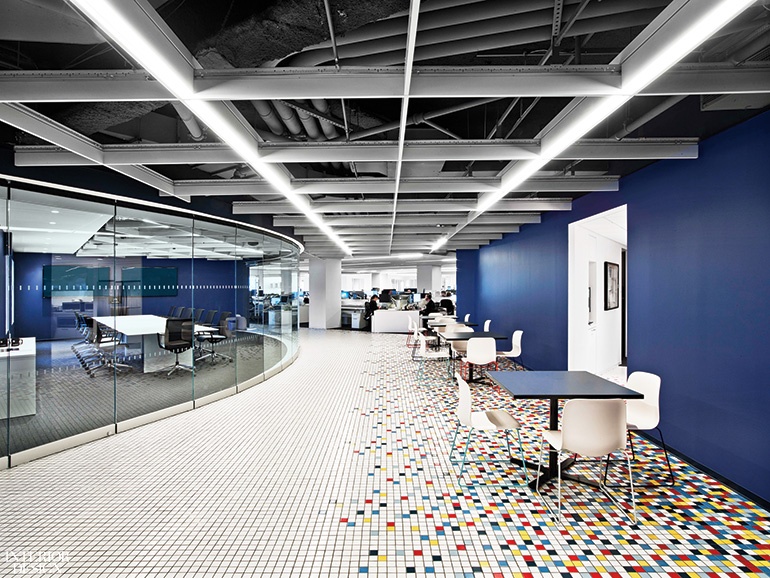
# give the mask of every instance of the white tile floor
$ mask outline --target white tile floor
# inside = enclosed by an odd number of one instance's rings
[[[770,570],[770,524],[767,513],[677,460],[681,488],[640,497],[642,525],[633,529],[590,492],[572,491],[571,523],[560,529],[551,523],[537,499],[527,489],[501,490],[491,486],[460,488],[448,460],[448,437],[453,429],[454,387],[415,387],[414,368],[402,336],[336,331],[302,330],[300,358],[291,367],[259,386],[214,404],[0,473],[0,576],[27,575],[113,576],[343,576],[355,575],[528,576],[575,574],[595,576],[692,576],[711,571],[716,576],[762,575]],[[536,432],[537,409],[510,402]],[[497,473],[476,472],[477,477],[494,481]],[[535,433],[524,438],[530,452]]]

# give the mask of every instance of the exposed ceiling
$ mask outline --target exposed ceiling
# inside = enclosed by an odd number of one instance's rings
[[[128,26],[112,31],[82,16],[87,0],[4,0],[0,31],[0,123],[7,125],[0,135],[15,148],[16,164],[31,166],[103,165],[158,189],[161,196],[216,197],[230,201],[235,215],[272,215],[275,227],[291,227],[309,255],[343,259],[343,271],[394,265],[381,257],[415,251],[426,255],[418,262],[438,264],[456,249],[475,248],[539,222],[544,212],[570,210],[573,199],[591,191],[616,192],[619,178],[659,159],[697,158],[699,141],[768,108],[770,101],[770,7],[767,0],[757,0],[651,84],[631,89],[633,73],[650,63],[672,38],[680,38],[720,0],[311,0],[210,2],[205,0],[101,0],[98,9],[126,19],[158,54],[142,62]],[[582,114],[627,93],[634,95],[581,129]],[[158,70],[144,71],[167,59],[166,73],[190,82],[184,98]],[[546,151],[558,138],[575,134],[580,140],[551,156]],[[350,260],[330,234],[353,251]]]

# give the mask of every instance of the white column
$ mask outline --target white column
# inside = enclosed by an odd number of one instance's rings
[[[341,259],[322,259],[311,257],[309,263],[310,298],[309,327],[319,329],[337,328],[341,326]]]
[[[437,291],[440,291],[442,285],[441,270],[440,266],[426,265],[417,265],[417,286],[418,292],[427,291],[433,293],[434,297]]]

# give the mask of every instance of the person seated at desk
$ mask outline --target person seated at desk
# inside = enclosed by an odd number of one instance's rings
[[[364,311],[364,319],[369,321],[368,328],[371,332],[371,320],[376,310],[379,309],[378,296],[374,294],[366,304],[365,302]]]
[[[446,313],[449,315],[454,315],[455,309],[454,302],[449,298],[449,294],[445,291],[441,291],[441,298],[439,306],[445,309]]]
[[[426,316],[437,311],[438,308],[435,302],[433,301],[430,293],[427,293],[424,299],[425,303],[421,311],[422,315]]]

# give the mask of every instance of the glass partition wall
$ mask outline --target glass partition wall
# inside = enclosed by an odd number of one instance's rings
[[[209,216],[138,204],[117,198],[70,194],[13,185],[4,187],[0,196],[5,296],[0,302],[5,327],[0,346],[4,367],[0,372],[0,452],[12,465],[75,444],[204,403],[259,382],[263,376],[287,366],[298,352],[297,285],[300,246],[274,232]]]

